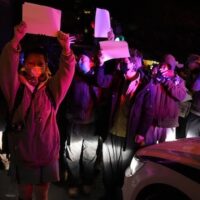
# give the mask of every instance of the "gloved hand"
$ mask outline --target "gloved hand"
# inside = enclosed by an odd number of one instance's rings
[[[165,83],[167,79],[167,78],[163,76],[163,74],[159,71],[158,71],[155,77],[156,82],[161,83]]]

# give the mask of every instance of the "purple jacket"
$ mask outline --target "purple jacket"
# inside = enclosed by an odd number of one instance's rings
[[[154,124],[155,126],[168,128],[172,127],[176,127],[180,124],[178,124],[179,110],[179,103],[185,98],[187,89],[186,89],[184,81],[177,75],[175,77],[167,79],[164,83],[155,83],[154,85],[155,89],[154,106]]]
[[[96,107],[97,107],[100,95],[100,88],[94,86],[93,81],[93,75],[89,73],[85,74],[80,74],[82,73],[77,71],[73,79],[68,93],[65,100],[66,111],[65,115],[68,120],[72,122],[83,124],[87,124],[91,123],[95,121],[97,116],[96,111]]]
[[[142,70],[139,71],[139,72],[142,78],[142,81],[135,93],[133,98],[132,98],[128,109],[129,109],[127,121],[126,135],[125,146],[128,147],[133,148],[135,135],[138,134],[145,135],[153,120],[153,107],[154,87],[152,81],[151,82],[147,76],[146,76]],[[97,76],[98,84],[99,86],[108,88],[112,89],[111,101],[110,122],[110,129],[115,121],[115,118],[117,111],[119,107],[120,97],[122,93],[122,89],[125,82],[124,78],[119,71],[116,71],[116,72],[113,76],[109,75],[105,75],[104,71],[103,73],[103,68],[101,68],[98,72]]]
[[[134,148],[135,142],[135,136],[138,134],[145,136],[146,133],[153,121],[153,109],[155,92],[153,84],[150,80],[144,77],[143,77],[141,82],[136,91],[132,99],[131,100],[129,107],[129,111],[127,120],[126,137],[125,147],[132,148],[130,149]],[[115,109],[118,109],[117,99],[119,99],[120,93],[118,93],[116,97],[114,93],[113,92],[112,99],[112,113],[116,113]],[[112,114],[113,116],[111,120],[115,122],[115,114]]]

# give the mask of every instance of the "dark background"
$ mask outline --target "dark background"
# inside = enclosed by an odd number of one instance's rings
[[[149,1],[141,0],[124,0],[120,1],[108,0],[30,0],[29,2],[51,6],[62,10],[62,25],[61,27],[63,31],[73,33],[83,33],[86,39],[92,36],[93,30],[91,26],[91,22],[94,21],[95,11],[96,7],[108,9],[110,13],[112,26],[116,35],[116,36],[123,35],[128,42],[129,46],[137,48],[143,52],[146,58],[155,59],[160,59],[164,53],[171,53],[175,55],[180,62],[184,62],[190,53],[200,53],[200,6],[198,6],[198,1],[172,0],[153,0]],[[22,0],[0,0],[0,51],[4,44],[12,37],[13,31],[13,26],[21,21],[21,6],[24,1]],[[90,11],[90,14],[85,14],[84,11]],[[92,41],[86,40],[88,44]]]

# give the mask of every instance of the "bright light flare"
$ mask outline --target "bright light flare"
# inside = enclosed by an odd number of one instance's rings
[[[166,137],[165,141],[176,141],[176,128],[172,127],[174,128],[167,128],[166,131]]]
[[[125,173],[126,177],[130,177],[131,176],[137,171],[144,165],[144,163],[140,161],[140,160],[135,157],[133,157],[133,158],[130,165],[126,170]]]

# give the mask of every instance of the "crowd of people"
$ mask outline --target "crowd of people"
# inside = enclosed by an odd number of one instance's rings
[[[180,138],[179,132],[183,133],[182,137],[198,137],[200,133],[199,129],[200,113],[200,55],[189,55],[185,67],[180,69],[176,58],[170,53],[163,56],[159,63],[149,68],[144,65],[142,52],[129,46],[130,57],[105,61],[105,54],[97,45],[91,50],[83,49],[76,54],[70,47],[71,40],[68,34],[59,31],[57,35],[58,42],[62,48],[58,70],[52,76],[48,66],[48,57],[44,48],[40,46],[31,47],[24,52],[24,61],[19,69],[19,62],[21,49],[20,42],[26,34],[27,25],[22,21],[15,29],[13,39],[5,45],[0,58],[0,88],[9,106],[9,119],[5,132],[8,137],[8,154],[10,163],[9,174],[17,181],[19,190],[19,200],[32,200],[33,191],[37,200],[48,200],[49,183],[63,180],[66,184],[69,197],[77,197],[81,192],[88,196],[91,192],[98,170],[102,170],[105,194],[101,199],[108,200],[122,200],[122,189],[125,170],[128,166],[134,154],[139,148]],[[108,40],[115,40],[114,34],[111,30],[108,34]]]

